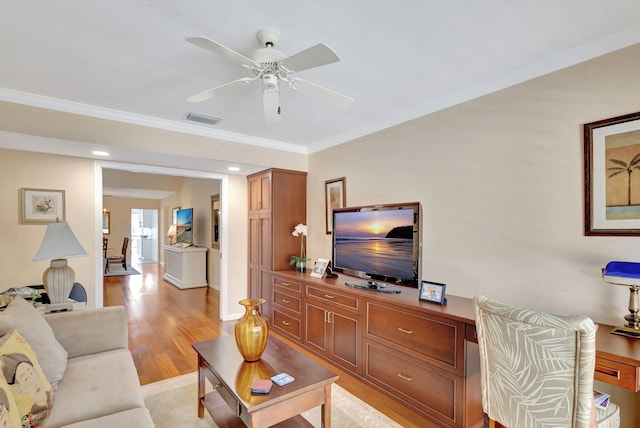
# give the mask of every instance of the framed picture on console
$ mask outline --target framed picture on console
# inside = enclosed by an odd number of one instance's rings
[[[65,190],[42,189],[22,188],[20,194],[20,223],[50,223],[58,221],[65,221]]]
[[[327,268],[328,267],[330,262],[329,259],[319,258],[315,263],[313,270],[310,276],[320,278],[324,278]]]
[[[325,181],[325,195],[326,217],[326,234],[331,234],[333,227],[332,223],[333,221],[333,208],[342,208],[346,207],[346,176],[334,179]]]
[[[446,291],[446,284],[426,281],[422,281],[420,289],[419,299],[423,301],[440,304],[442,305],[446,304],[445,289]]]

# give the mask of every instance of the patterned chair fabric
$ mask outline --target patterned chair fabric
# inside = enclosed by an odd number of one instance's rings
[[[593,400],[593,381],[595,365],[595,340],[596,328],[592,320],[584,316],[570,316],[542,313],[520,308],[509,307],[483,296],[475,296],[474,300],[481,366],[482,409],[489,417],[505,426],[515,428],[569,427],[574,428],[588,428],[590,424],[591,409]],[[620,427],[619,407],[611,402],[606,410],[597,410],[598,428]]]

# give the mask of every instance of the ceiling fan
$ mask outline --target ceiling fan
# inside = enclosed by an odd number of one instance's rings
[[[281,119],[281,108],[279,98],[279,81],[286,82],[289,87],[303,94],[314,98],[336,108],[343,110],[349,107],[353,101],[351,97],[338,93],[315,84],[292,76],[296,72],[336,62],[340,60],[337,54],[326,45],[321,43],[292,55],[288,56],[274,47],[280,38],[280,32],[272,27],[258,30],[257,37],[263,47],[254,52],[251,59],[206,37],[190,37],[185,39],[190,43],[220,55],[252,71],[254,77],[244,77],[190,96],[187,100],[194,103],[198,103],[209,99],[225,91],[239,87],[246,86],[255,80],[261,79],[262,85],[264,115],[266,123],[275,122]]]

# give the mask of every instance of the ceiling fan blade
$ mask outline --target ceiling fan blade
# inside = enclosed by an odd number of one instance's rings
[[[340,61],[339,56],[330,48],[324,44],[321,43],[292,55],[280,61],[280,64],[285,67],[289,71],[296,72],[336,62]]]
[[[199,47],[225,57],[230,60],[238,64],[245,66],[251,66],[259,67],[259,65],[254,61],[235,51],[212,40],[205,37],[189,37],[184,40]]]
[[[191,96],[187,98],[188,101],[194,103],[198,103],[209,99],[219,94],[228,90],[243,86],[249,85],[256,78],[241,78],[225,84],[209,89]]]
[[[263,90],[263,97],[264,117],[266,123],[272,123],[281,120],[281,109],[279,99],[279,92],[276,88],[276,90]]]
[[[305,95],[307,95],[317,99],[333,107],[343,110],[347,109],[353,103],[353,98],[347,96],[298,78],[291,78],[288,85],[293,89]]]

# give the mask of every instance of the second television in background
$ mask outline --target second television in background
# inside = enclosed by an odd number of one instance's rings
[[[193,245],[193,208],[189,208],[185,209],[182,209],[177,212],[176,231],[176,242],[183,244]]]

